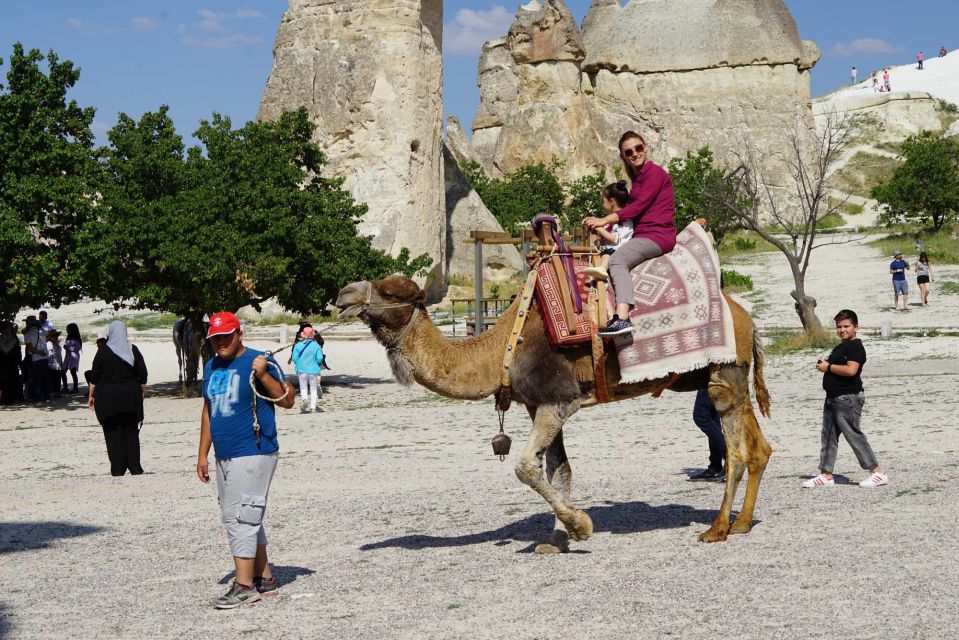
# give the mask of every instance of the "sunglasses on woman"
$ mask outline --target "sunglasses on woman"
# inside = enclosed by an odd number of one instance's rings
[[[622,153],[627,157],[631,157],[638,154],[643,152],[646,148],[644,144],[640,143],[631,148],[623,148]]]

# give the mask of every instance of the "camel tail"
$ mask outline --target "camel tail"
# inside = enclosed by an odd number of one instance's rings
[[[753,331],[753,366],[754,390],[757,402],[761,413],[767,418],[771,417],[770,402],[770,395],[764,379],[764,356],[761,338],[754,324]]]

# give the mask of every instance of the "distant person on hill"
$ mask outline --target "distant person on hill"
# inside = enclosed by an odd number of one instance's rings
[[[851,69],[851,84],[856,84],[858,74],[858,70],[854,65]]]
[[[927,306],[930,286],[932,279],[932,270],[926,252],[921,252],[918,260],[915,266],[917,277],[917,284],[919,288],[921,296],[921,301],[923,306]]]
[[[899,311],[899,297],[902,296],[903,300],[903,311],[909,311],[908,302],[908,282],[905,275],[909,268],[908,262],[904,260],[901,251],[895,251],[894,260],[890,263],[889,272],[892,276],[892,281],[894,292],[894,306],[895,310]]]
[[[598,280],[607,281],[609,260],[616,250],[624,244],[632,237],[633,227],[632,221],[624,221],[624,222],[609,224],[603,227],[597,227],[592,231],[600,237],[600,252],[601,258],[599,267],[587,267],[583,272]],[[604,211],[607,215],[618,212],[628,203],[629,190],[626,181],[622,180],[604,187],[601,193],[601,199]]]
[[[878,71],[874,70],[871,75],[872,88],[874,92],[880,92],[881,89],[879,84]]]
[[[883,88],[885,92],[891,92],[891,86],[889,70],[885,69],[882,76],[883,82]]]
[[[944,46],[940,48],[939,53],[939,58],[944,57],[946,56],[948,52],[946,48]]]
[[[835,316],[836,331],[841,340],[826,359],[819,359],[814,367],[823,374],[822,388],[827,392],[824,404],[821,435],[820,474],[803,482],[803,488],[829,487],[835,484],[833,472],[837,454],[839,435],[843,435],[852,448],[862,468],[870,471],[870,476],[859,483],[859,487],[876,487],[888,484],[888,476],[880,466],[866,437],[860,429],[861,415],[865,399],[861,376],[862,368],[866,361],[866,352],[861,340],[857,338],[858,318],[854,311],[845,308]]]
[[[917,69],[919,70],[923,70],[923,52],[919,51],[917,55]]]

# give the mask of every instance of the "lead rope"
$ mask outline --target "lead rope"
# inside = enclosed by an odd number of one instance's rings
[[[281,401],[287,396],[288,390],[284,391],[283,395],[276,398],[272,398],[259,393],[256,387],[256,381],[255,372],[251,371],[249,381],[254,397],[252,403],[253,425],[255,436],[256,444],[259,445],[260,439],[261,427],[258,415],[258,398],[267,401],[274,403]],[[268,366],[272,367],[278,372],[280,377],[286,382],[281,367],[274,361],[267,360]],[[265,354],[268,358],[272,356],[274,352],[266,351]]]

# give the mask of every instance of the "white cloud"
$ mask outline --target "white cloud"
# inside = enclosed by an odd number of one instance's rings
[[[486,41],[505,36],[514,19],[514,15],[501,5],[494,5],[488,10],[480,10],[462,9],[458,11],[454,20],[444,25],[444,53],[456,55],[477,55]]]
[[[234,17],[238,19],[250,19],[259,18],[263,16],[262,12],[254,9],[248,8],[241,8],[234,13]]]
[[[117,28],[107,27],[103,27],[95,23],[85,21],[75,18],[68,18],[66,22],[68,27],[77,31],[86,36],[96,36],[109,35],[117,32]]]
[[[201,29],[208,31],[223,30],[223,21],[228,19],[229,15],[217,13],[211,10],[203,8],[198,10],[198,12],[202,19],[200,23]]]
[[[223,35],[198,37],[192,36],[185,36],[181,38],[181,42],[186,45],[205,48],[211,48],[222,49],[235,47],[252,44],[260,44],[264,39],[258,35],[249,35],[237,33]]]
[[[157,28],[158,22],[150,18],[141,16],[136,16],[131,19],[131,23],[135,29],[145,31],[151,31]]]
[[[862,38],[853,40],[849,43],[840,43],[834,46],[829,52],[830,55],[838,57],[851,57],[859,55],[892,54],[896,54],[904,51],[903,47],[894,45],[882,39],[874,38]]]

